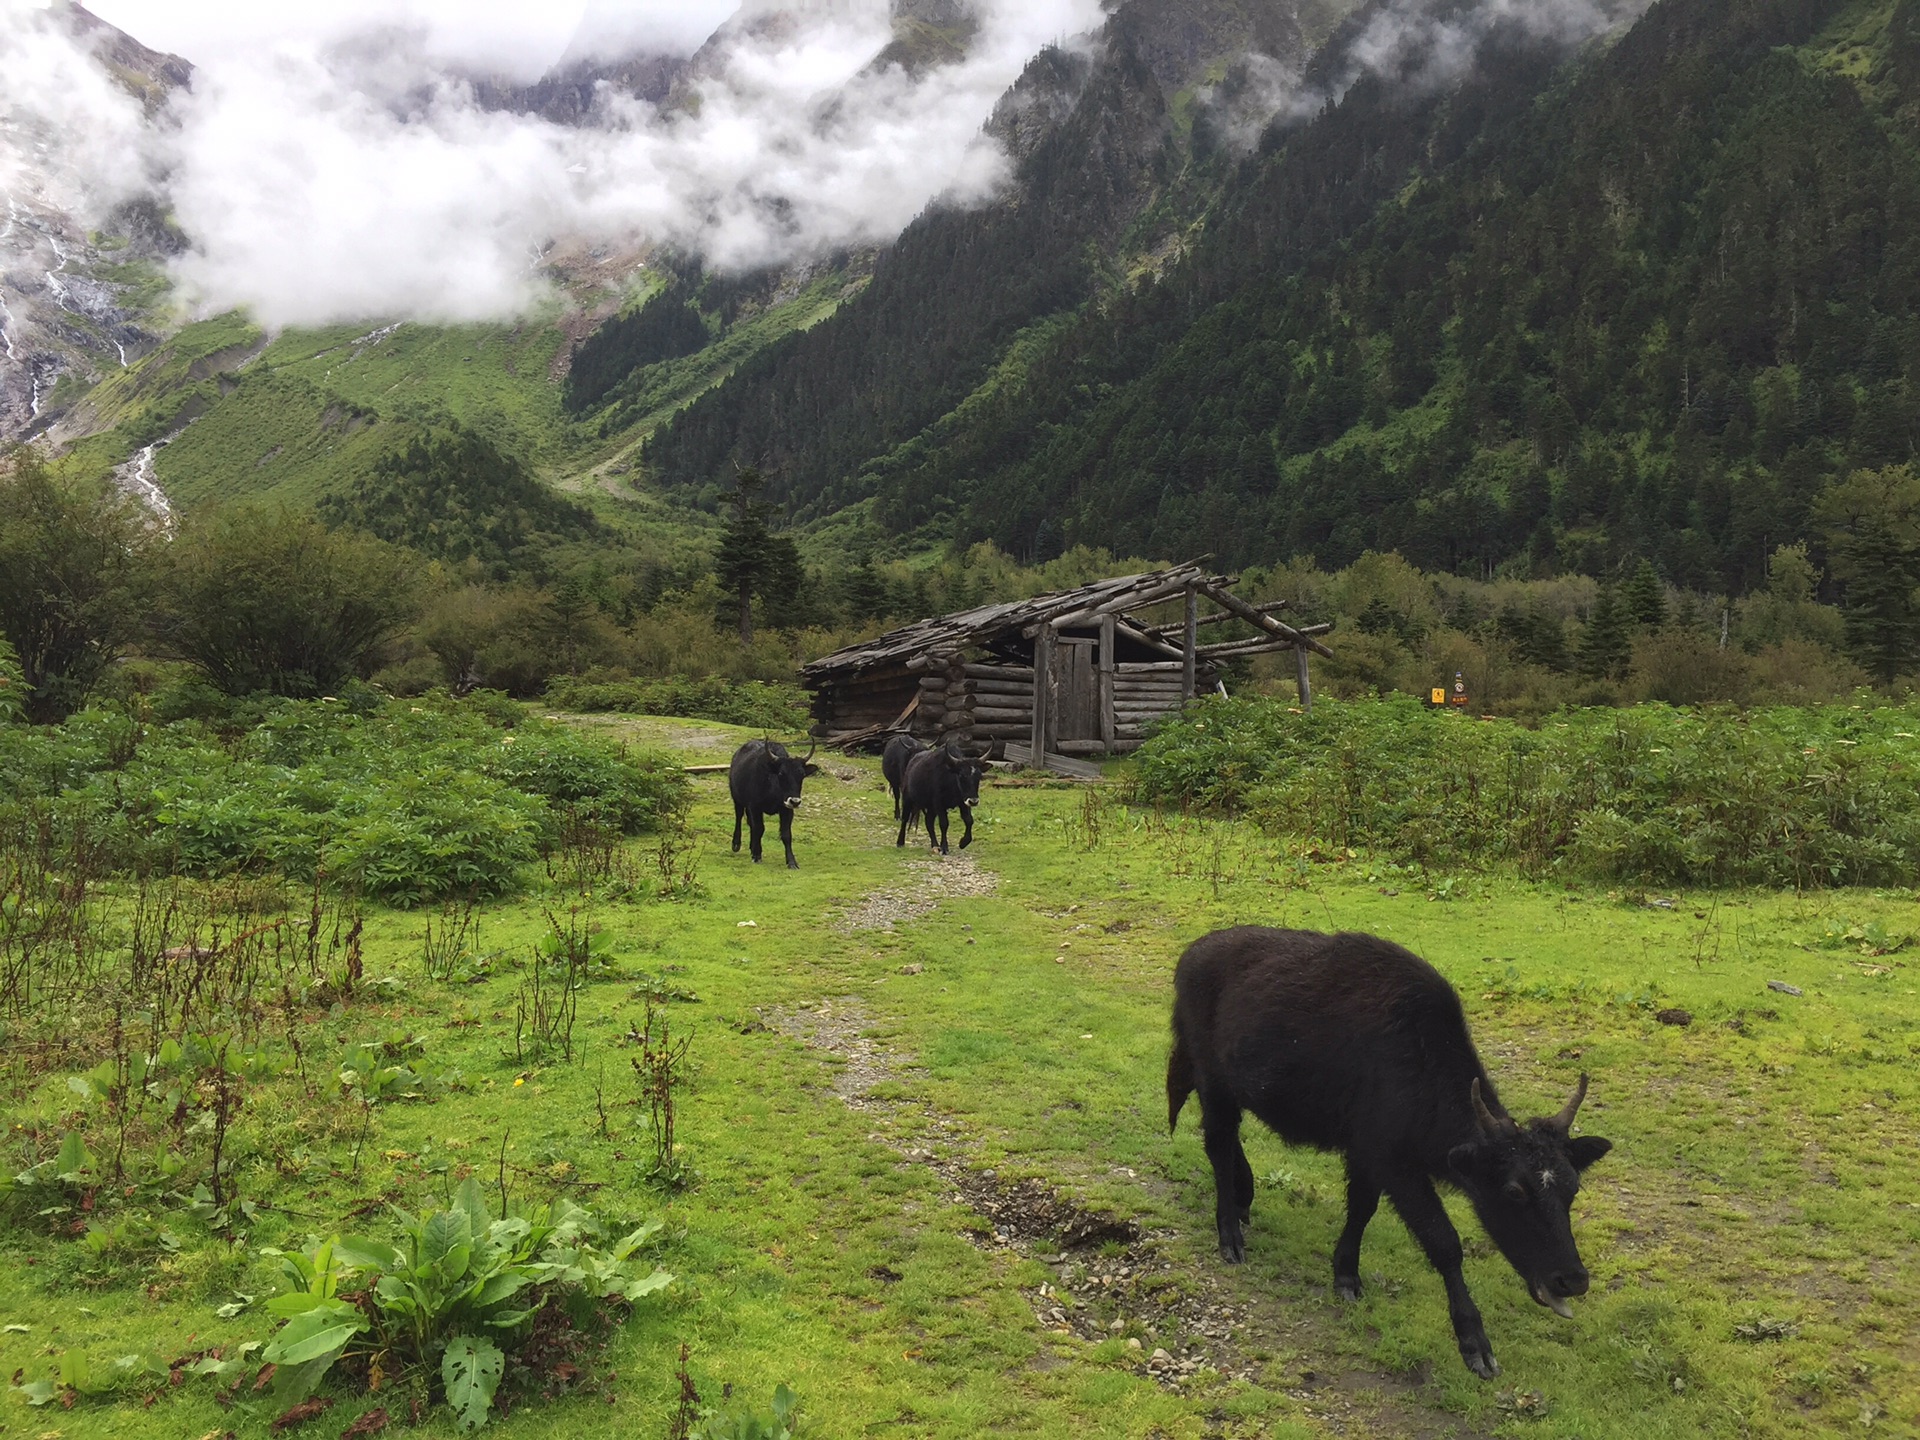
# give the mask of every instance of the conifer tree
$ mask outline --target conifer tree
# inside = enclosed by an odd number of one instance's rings
[[[1620,598],[1626,610],[1634,623],[1648,630],[1657,630],[1663,627],[1667,619],[1667,605],[1663,586],[1650,561],[1644,558],[1622,588]]]
[[[775,534],[770,524],[777,507],[761,499],[765,479],[755,467],[743,467],[737,472],[735,490],[729,498],[732,512],[723,531],[715,563],[716,580],[727,597],[725,610],[718,618],[719,624],[735,626],[743,644],[751,644],[754,634],[753,601],[757,598],[771,603],[792,605],[805,578],[797,547],[790,536]]]
[[[1593,678],[1617,678],[1624,670],[1631,648],[1629,630],[1630,616],[1611,587],[1602,587],[1582,639],[1579,654],[1579,667],[1582,673]]]
[[[1815,520],[1826,528],[1832,572],[1845,584],[1844,619],[1848,646],[1856,660],[1883,684],[1920,663],[1920,478],[1909,465],[1857,472],[1827,490],[1815,506]]]

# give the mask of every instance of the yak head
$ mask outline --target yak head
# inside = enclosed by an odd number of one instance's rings
[[[797,810],[801,802],[803,785],[805,778],[819,773],[819,768],[811,763],[811,758],[817,748],[816,740],[804,757],[793,757],[778,742],[768,742],[765,748],[764,761],[779,799],[779,807],[790,811]]]
[[[964,806],[971,807],[978,804],[983,768],[979,763],[964,756],[952,748],[943,750],[943,761],[957,788],[958,803]]]
[[[1586,1293],[1590,1277],[1579,1256],[1570,1224],[1570,1209],[1582,1172],[1612,1149],[1610,1140],[1592,1136],[1571,1137],[1570,1128],[1587,1091],[1588,1077],[1583,1072],[1573,1097],[1556,1116],[1531,1120],[1524,1128],[1508,1117],[1493,1115],[1481,1095],[1479,1079],[1472,1081],[1471,1097],[1476,1123],[1475,1138],[1450,1150],[1449,1165],[1454,1178],[1469,1198],[1489,1236],[1521,1277],[1536,1302],[1570,1318],[1569,1298]]]

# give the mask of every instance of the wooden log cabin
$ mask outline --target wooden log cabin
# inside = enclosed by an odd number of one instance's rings
[[[1121,754],[1138,747],[1149,724],[1201,693],[1222,689],[1220,666],[1227,658],[1293,649],[1301,703],[1311,704],[1307,653],[1331,654],[1317,637],[1332,627],[1320,624],[1297,629],[1275,618],[1286,602],[1253,605],[1232,594],[1233,577],[1212,574],[1193,563],[915,622],[806,664],[800,678],[813,695],[814,735],[827,745],[852,748],[900,731],[977,754],[1006,754],[1064,768],[1077,756]],[[1138,618],[1144,610],[1183,602],[1183,619],[1155,625]],[[1200,644],[1200,631],[1237,623],[1253,633],[1221,642]],[[1205,600],[1218,609],[1202,615]]]

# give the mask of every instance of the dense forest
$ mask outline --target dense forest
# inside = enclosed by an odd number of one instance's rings
[[[876,495],[878,519],[895,533],[991,540],[1038,559],[1077,542],[1163,555],[1210,552],[1234,562],[1298,553],[1343,566],[1367,550],[1396,550],[1424,568],[1461,573],[1615,573],[1646,557],[1670,583],[1705,591],[1758,589],[1777,545],[1806,538],[1821,554],[1818,496],[1847,473],[1906,461],[1920,437],[1920,171],[1914,157],[1920,2],[1662,0],[1618,40],[1566,56],[1515,27],[1490,31],[1465,79],[1439,88],[1369,73],[1308,121],[1277,125],[1231,177],[1186,251],[1138,284],[1098,285],[1086,252],[1020,243],[1026,224],[1081,237],[1113,223],[1092,157],[1129,156],[1131,192],[1168,161],[1152,77],[1115,44],[1096,77],[1116,90],[1094,106],[1083,92],[1004,210],[925,218],[882,260],[872,287],[833,319],[775,348],[690,408],[648,448],[649,465],[668,483],[689,484],[740,456],[771,466],[773,487],[804,515]],[[1035,178],[1056,157],[1074,159],[1073,184]],[[1338,36],[1316,62],[1328,74],[1342,63]],[[1167,205],[1181,180],[1161,175],[1154,193]]]

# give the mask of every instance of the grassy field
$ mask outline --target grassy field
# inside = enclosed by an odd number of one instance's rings
[[[292,1104],[265,1085],[240,1124],[239,1192],[257,1208],[231,1245],[186,1213],[156,1213],[175,1245],[90,1246],[19,1205],[0,1245],[0,1367],[40,1380],[66,1355],[173,1357],[269,1335],[270,1248],[441,1204],[464,1173],[525,1200],[563,1193],[617,1217],[661,1216],[672,1289],[638,1303],[589,1384],[494,1421],[502,1436],[668,1435],[681,1344],[700,1393],[764,1400],[784,1381],[801,1396],[802,1435],[1299,1436],[1326,1434],[1608,1436],[1915,1434],[1920,1412],[1920,1173],[1916,1171],[1920,982],[1905,937],[1917,927],[1912,891],[1610,892],[1407,869],[1271,841],[1248,826],[1129,810],[1111,788],[1013,778],[987,788],[972,850],[945,858],[895,844],[876,764],[828,757],[797,823],[798,872],[728,854],[724,776],[697,781],[698,898],[662,901],[645,882],[605,888],[591,900],[540,891],[485,907],[470,962],[444,982],[423,973],[423,913],[371,912],[364,988],[312,1022],[310,1072],[331,1081],[337,1047],[411,1030],[431,1064],[460,1072],[436,1100],[363,1109],[328,1082]],[[1470,1281],[1505,1374],[1481,1383],[1458,1362],[1439,1281],[1390,1212],[1375,1219],[1361,1257],[1368,1297],[1350,1306],[1331,1300],[1327,1258],[1342,1215],[1339,1163],[1248,1132],[1258,1191],[1245,1268],[1227,1271],[1213,1254],[1211,1182],[1191,1115],[1169,1140],[1162,1087],[1171,966],[1182,945],[1207,929],[1241,921],[1376,931],[1422,952],[1458,985],[1488,1063],[1515,1111],[1557,1110],[1583,1068],[1594,1077],[1580,1126],[1616,1142],[1575,1205],[1575,1229],[1596,1283],[1569,1323],[1539,1308],[1457,1205]],[[514,996],[525,957],[570,904],[607,936],[611,955],[582,995],[573,1063],[516,1060]],[[221,1409],[207,1383],[0,1415],[13,1434],[171,1436],[266,1433],[271,1410]],[[628,1035],[651,994],[692,1043],[678,1113],[686,1189],[650,1190]],[[16,1145],[25,1160],[88,1120],[57,1063],[10,1031]],[[724,759],[745,730],[620,715],[580,723],[700,762]],[[386,1398],[345,1391],[304,1433],[332,1435]],[[631,880],[654,874],[644,840],[626,862]],[[455,1433],[443,1407],[411,1433]]]

